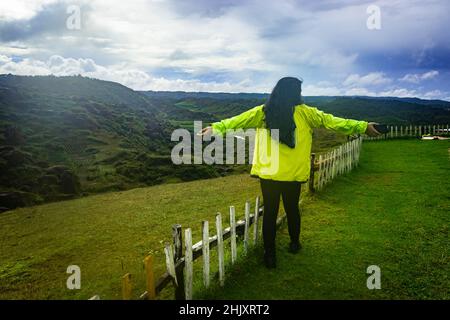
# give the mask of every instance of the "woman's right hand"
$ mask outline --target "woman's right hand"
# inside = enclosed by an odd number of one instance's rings
[[[203,136],[207,135],[212,134],[212,127],[208,126],[210,127],[207,127],[203,128],[199,133],[198,131],[197,135],[202,136]]]

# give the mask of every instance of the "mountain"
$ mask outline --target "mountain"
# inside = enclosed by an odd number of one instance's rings
[[[367,120],[394,125],[411,124],[415,125],[424,124],[446,124],[450,122],[450,102],[439,100],[427,100],[416,98],[349,96],[306,96],[302,98],[306,104],[316,107],[326,112],[342,117]],[[238,114],[248,109],[249,105],[255,106],[259,104],[263,104],[268,96],[267,94],[219,93],[189,92],[165,92],[145,91],[144,94],[152,100],[160,98],[173,101],[171,108],[164,110],[180,123],[187,121],[179,112],[192,112],[185,115],[191,117],[197,115],[197,119],[202,120],[207,118],[198,112],[208,113],[215,119],[220,119]]]
[[[187,128],[192,132],[194,120],[201,120],[205,126],[212,122],[235,115],[265,102],[268,94],[228,93],[135,91],[117,83],[76,76],[61,77],[0,75],[0,195],[0,212],[11,208],[43,202],[72,198],[95,193],[113,190],[123,190],[142,186],[215,177],[248,170],[248,165],[174,165],[170,157],[172,146],[177,143],[170,140],[174,128]],[[449,103],[444,101],[430,101],[411,98],[329,97],[305,97],[305,102],[339,116],[377,121],[389,124],[446,124],[450,122]],[[313,150],[318,153],[345,140],[345,136],[316,129]]]
[[[111,190],[121,190],[133,187],[160,183],[168,177],[177,177],[181,179],[189,174],[183,174],[184,167],[175,172],[170,159],[171,142],[170,138],[173,127],[166,119],[166,115],[143,95],[120,84],[81,77],[25,76],[0,75],[0,169],[2,173],[0,180],[0,207],[9,208],[36,203],[70,198],[85,194]]]
[[[270,95],[266,93],[227,93],[219,92],[215,93],[207,92],[195,92],[173,91],[153,91],[143,91],[147,96],[153,98],[167,98],[179,100],[193,98],[199,99],[203,99],[208,98],[218,100],[237,100],[260,99],[265,99]]]
[[[349,118],[363,119],[393,125],[406,125],[410,124],[414,125],[429,124],[446,124],[450,123],[450,102],[438,100],[426,100],[415,98],[375,97],[358,97],[304,97],[306,103],[317,107],[325,112],[331,113],[337,116]]]

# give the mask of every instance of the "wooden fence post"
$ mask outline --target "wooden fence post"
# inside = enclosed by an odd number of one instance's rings
[[[322,164],[323,160],[322,155],[319,155],[319,160],[318,177],[318,190],[321,190],[322,186],[322,178],[323,166]]]
[[[350,150],[348,142],[345,147],[346,147],[346,172],[349,172],[350,155]]]
[[[210,284],[210,263],[209,236],[209,222],[206,220],[202,222],[202,244],[203,266],[203,281],[205,288],[208,288]]]
[[[334,179],[335,175],[335,166],[336,162],[335,155],[335,151],[334,148],[331,152],[331,178]]]
[[[146,280],[147,294],[146,298],[150,300],[154,300],[156,297],[155,285],[155,281],[153,267],[153,256],[147,256],[144,260],[145,269],[146,273]]]
[[[353,165],[353,142],[352,140],[349,144],[349,170],[351,170]]]
[[[314,171],[315,159],[315,153],[311,153],[310,162],[310,171],[309,184],[309,188],[310,192],[314,193],[315,192],[314,181],[315,169]]]
[[[231,253],[231,260],[232,264],[234,264],[236,260],[237,256],[236,237],[236,227],[235,212],[235,208],[234,206],[230,206],[230,233]]]
[[[329,180],[330,174],[330,170],[331,158],[329,150],[325,155],[326,159],[325,160],[325,182],[327,185]]]
[[[361,154],[362,144],[363,142],[362,137],[360,137],[358,143],[359,147],[358,148],[358,164],[359,166],[360,152]]]
[[[185,299],[188,300],[192,300],[193,275],[193,264],[192,241],[192,232],[190,228],[185,229],[185,287]]]
[[[125,300],[131,300],[132,296],[132,292],[131,275],[129,272],[122,277],[122,299]]]
[[[176,274],[174,260],[175,262],[172,246],[168,243],[166,243],[164,248],[166,259],[166,266],[168,274],[171,276],[174,282],[175,286],[178,286],[177,278]]]
[[[244,248],[245,254],[247,254],[249,246],[249,231],[250,213],[250,203],[247,201],[245,204],[245,221],[244,240]]]
[[[352,142],[350,142],[349,145],[349,171],[353,170],[352,169]]]
[[[174,262],[176,267],[182,257],[183,253],[182,246],[183,248],[182,235],[182,228],[180,224],[176,224],[172,226],[172,231],[174,250]],[[175,300],[185,300],[184,277],[184,269],[181,265],[176,268],[176,272],[177,284],[175,290]]]
[[[350,156],[349,150],[349,146],[348,142],[345,146],[346,162],[346,172],[350,171],[349,170],[349,157],[350,159],[349,154]]]
[[[326,171],[326,183],[328,184],[330,180],[331,176],[331,153],[329,150],[327,153]]]
[[[219,280],[220,286],[224,285],[225,276],[224,263],[224,252],[223,237],[222,222],[222,218],[220,213],[219,212],[216,216],[217,241],[218,258],[219,266]]]
[[[335,148],[333,152],[334,154],[334,165],[333,171],[335,178],[338,174],[338,167],[339,163],[338,148],[336,148],[336,150]]]
[[[253,238],[254,242],[255,247],[258,241],[259,231],[259,206],[260,199],[258,195],[256,198],[255,204],[254,223],[254,236]]]

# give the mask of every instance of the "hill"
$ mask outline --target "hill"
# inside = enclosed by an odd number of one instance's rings
[[[310,101],[311,105],[316,105],[323,111],[347,118],[368,119],[372,121],[394,125],[407,125],[446,124],[450,122],[450,102],[431,100],[423,100],[415,98],[383,98],[361,97],[336,97],[332,99],[312,98],[305,98],[305,101]]]
[[[0,212],[8,208],[64,199],[111,190],[119,190],[171,181],[183,181],[201,178],[220,176],[228,172],[230,168],[179,166],[173,165],[170,158],[172,126],[164,107],[167,103],[161,101],[153,102],[144,95],[117,83],[80,77],[24,76],[2,75],[0,81],[0,169],[2,173],[0,180]]]
[[[13,208],[37,203],[67,199],[106,191],[121,190],[151,185],[223,176],[235,173],[248,172],[249,165],[216,165],[212,166],[198,165],[175,166],[171,161],[170,152],[175,142],[169,141],[174,128],[187,128],[193,133],[193,120],[202,120],[205,126],[212,122],[238,114],[265,101],[268,94],[187,92],[138,92],[117,83],[76,76],[69,77],[0,75],[0,169],[2,173],[0,180],[0,212]],[[449,103],[441,101],[428,101],[417,99],[352,97],[305,97],[305,102],[339,116],[376,121],[392,124],[427,123],[437,124],[450,122]],[[345,136],[316,129],[312,151],[319,152],[345,141]]]

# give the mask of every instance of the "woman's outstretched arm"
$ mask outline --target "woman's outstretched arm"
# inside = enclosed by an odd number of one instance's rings
[[[362,134],[364,133],[370,136],[377,136],[381,134],[373,127],[374,123],[370,122],[348,119],[337,117],[319,110],[316,108],[310,107],[306,107],[305,114],[312,127],[321,127],[348,135],[355,134]]]
[[[233,117],[222,120],[211,124],[211,126],[205,128],[198,134],[205,135],[210,133],[222,135],[229,130],[243,129],[252,128],[257,128],[262,126],[264,117],[263,106],[264,105],[260,105],[253,108]]]

